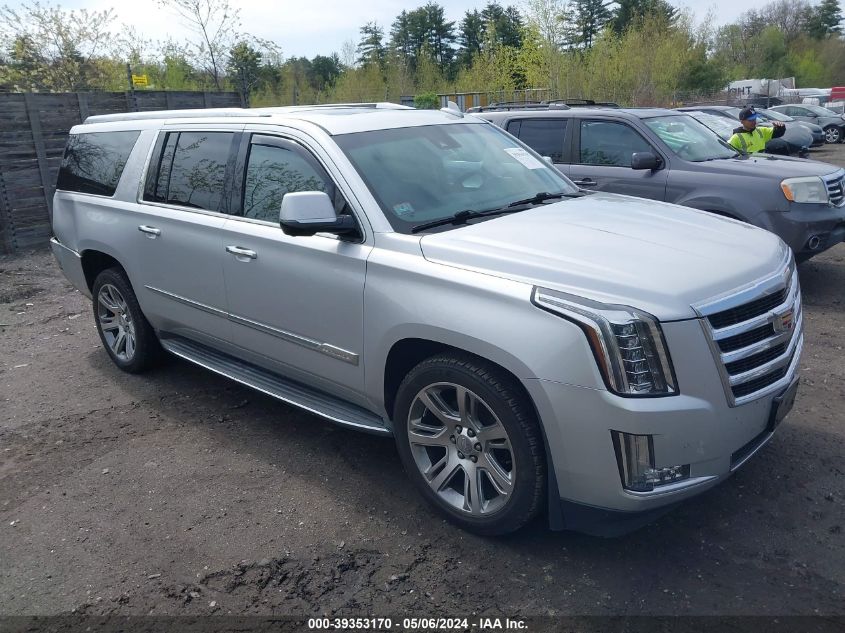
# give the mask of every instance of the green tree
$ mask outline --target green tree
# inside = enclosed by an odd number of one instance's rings
[[[607,0],[573,0],[574,10],[573,29],[574,40],[572,44],[577,47],[590,49],[594,41],[611,19],[612,15]]]
[[[324,92],[332,86],[343,71],[339,57],[335,52],[329,56],[317,55],[311,60],[310,67],[309,80],[313,88],[319,92]]]
[[[14,9],[6,5],[0,8],[0,47],[7,52],[21,74],[17,78],[23,82],[36,81],[34,88],[61,91],[72,91],[96,88],[100,77],[97,58],[106,55],[108,46],[113,37],[111,30],[114,19],[113,11],[65,10],[58,6],[42,5],[38,1],[25,3]],[[34,85],[28,84],[24,89],[32,89]]]
[[[502,45],[518,48],[522,45],[522,31],[524,27],[522,17],[517,8],[510,6],[504,8],[494,0],[488,3],[480,13],[485,26],[485,32],[489,34],[490,40]]]
[[[481,46],[484,35],[484,21],[479,10],[467,10],[460,24],[459,29],[458,42],[460,46],[458,56],[460,65],[465,68],[471,66],[473,57],[481,51]]]
[[[384,30],[375,22],[369,22],[360,28],[361,38],[357,47],[357,63],[362,66],[373,64],[383,67],[386,59],[386,49],[383,42],[384,38]]]
[[[841,35],[842,30],[842,15],[838,0],[822,0],[822,2],[810,11],[807,21],[807,31],[810,36],[818,39],[822,39],[829,36]]]
[[[526,5],[528,25],[535,29],[547,46],[556,50],[562,46],[566,38],[566,25],[572,18],[564,0],[527,0]]]
[[[194,39],[188,41],[188,50],[192,56],[193,63],[205,71],[218,91],[223,90],[223,80],[225,69],[228,63],[228,56],[238,41],[246,38],[240,31],[239,9],[232,7],[227,0],[159,0],[160,6],[169,8],[182,18],[194,35]]]
[[[424,92],[417,94],[414,98],[414,107],[418,109],[437,109],[439,106],[439,100],[437,94],[434,92]]]
[[[617,33],[622,34],[629,28],[641,22],[647,16],[654,15],[664,18],[668,23],[672,23],[677,17],[678,9],[670,4],[665,0],[617,0],[617,6],[614,11],[610,24]]]
[[[251,92],[258,87],[261,78],[260,70],[262,61],[262,53],[254,48],[247,41],[239,41],[231,50],[228,57],[227,72],[234,82],[244,101],[249,108]]]
[[[448,69],[454,58],[455,52],[453,46],[456,41],[455,29],[455,21],[446,21],[443,7],[436,3],[430,2],[423,7],[425,12],[427,31],[425,35],[425,41],[431,56],[439,65],[441,72]]]
[[[391,29],[390,47],[393,54],[414,73],[420,57],[425,51],[440,67],[443,72],[449,67],[454,56],[453,45],[456,39],[454,32],[454,22],[446,22],[444,9],[436,3],[430,2],[424,6],[410,11],[402,11],[393,23]]]

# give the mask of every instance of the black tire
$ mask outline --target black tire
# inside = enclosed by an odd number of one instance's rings
[[[94,319],[103,346],[117,367],[129,373],[140,373],[152,367],[160,360],[162,351],[156,334],[144,315],[141,309],[131,285],[124,271],[117,267],[104,270],[95,279],[92,290]],[[122,322],[122,331],[132,329],[134,344],[130,355],[128,346],[124,343],[123,353],[116,352],[112,345],[115,335],[113,331],[105,332],[101,316],[101,310],[106,317],[114,313],[107,309],[100,299],[104,286],[107,291],[113,288],[119,293],[121,307],[125,305],[125,315],[129,317]]]
[[[830,143],[833,144],[842,142],[842,136],[843,128],[832,125],[824,128],[825,136],[826,143]]]
[[[394,411],[394,429],[399,453],[406,471],[423,496],[451,522],[469,531],[486,536],[507,534],[520,528],[537,515],[545,502],[546,480],[545,450],[542,436],[533,408],[524,390],[515,379],[500,369],[474,356],[447,353],[426,359],[409,372],[398,389]],[[474,516],[470,510],[462,510],[445,501],[429,484],[415,458],[422,448],[417,444],[413,450],[408,430],[413,406],[420,407],[417,397],[425,388],[446,383],[467,389],[491,419],[495,416],[507,432],[509,447],[507,462],[511,464],[512,486],[510,493],[502,496],[501,506],[486,516]],[[478,465],[460,462],[474,472],[488,470],[489,462],[483,451],[475,455]],[[482,478],[492,482],[483,472],[475,477],[480,491]],[[490,427],[478,426],[482,429],[499,428],[494,422]],[[436,419],[445,429],[448,424]],[[483,505],[484,492],[478,495]],[[460,477],[466,476],[466,472],[461,470]]]

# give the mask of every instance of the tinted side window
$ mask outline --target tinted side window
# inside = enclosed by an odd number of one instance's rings
[[[541,155],[550,157],[556,163],[563,163],[563,150],[567,119],[525,119],[519,122],[519,126],[516,132],[512,131],[509,124],[508,131],[516,135],[525,143]]]
[[[165,135],[157,144],[145,187],[144,199],[217,212],[225,212],[224,196],[226,169],[234,136],[232,132],[173,132]]]
[[[282,199],[287,192],[320,191],[332,194],[333,187],[327,182],[323,174],[300,152],[290,148],[257,144],[253,144],[250,149],[247,165],[244,188],[243,213],[244,217],[274,222],[278,222]]]
[[[631,167],[632,153],[639,152],[653,151],[651,147],[640,135],[627,125],[609,121],[581,121],[580,138],[580,164]]]
[[[139,130],[123,132],[91,133],[76,134],[69,137],[58,176],[57,189],[108,196],[114,195],[119,180],[129,156],[140,134]]]
[[[166,202],[205,210],[222,212],[225,172],[234,133],[218,132],[181,132],[175,147],[167,192]]]

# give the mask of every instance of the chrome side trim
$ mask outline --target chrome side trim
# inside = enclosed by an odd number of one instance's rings
[[[351,364],[357,366],[359,363],[359,355],[329,344],[324,343],[320,345],[319,351],[324,354]]]
[[[273,336],[283,340],[323,354],[350,364],[357,366],[359,363],[359,355],[335,346],[317,341],[283,330],[233,314],[229,314],[229,320],[231,321]]]
[[[176,294],[171,293],[145,284],[145,288],[153,292],[188,306],[193,307],[213,315],[224,318],[228,318],[228,314],[224,311],[214,307],[197,302]]]
[[[148,285],[144,287],[151,291],[181,303],[245,326],[294,344],[355,366],[359,366],[359,355],[350,351],[340,348],[330,344],[317,341],[227,312]]]
[[[624,494],[639,498],[651,498],[658,497],[679,492],[705,484],[716,480],[719,476],[712,475],[693,478],[683,481],[658,487],[651,491],[645,492],[640,492],[625,490]]]

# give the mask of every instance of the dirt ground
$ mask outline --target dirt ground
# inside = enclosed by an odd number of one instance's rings
[[[508,538],[484,539],[457,530],[432,513],[408,484],[391,440],[350,432],[175,359],[145,376],[129,376],[112,365],[97,339],[89,301],[69,286],[45,251],[0,260],[0,614],[311,614],[444,616],[475,613],[507,615],[794,615],[845,615],[845,353],[845,247],[845,243],[799,267],[805,307],[806,345],[801,365],[802,383],[795,408],[768,446],[725,484],[685,504],[650,527],[615,541],[550,531],[541,520]],[[815,153],[815,157],[845,164],[843,146]]]

